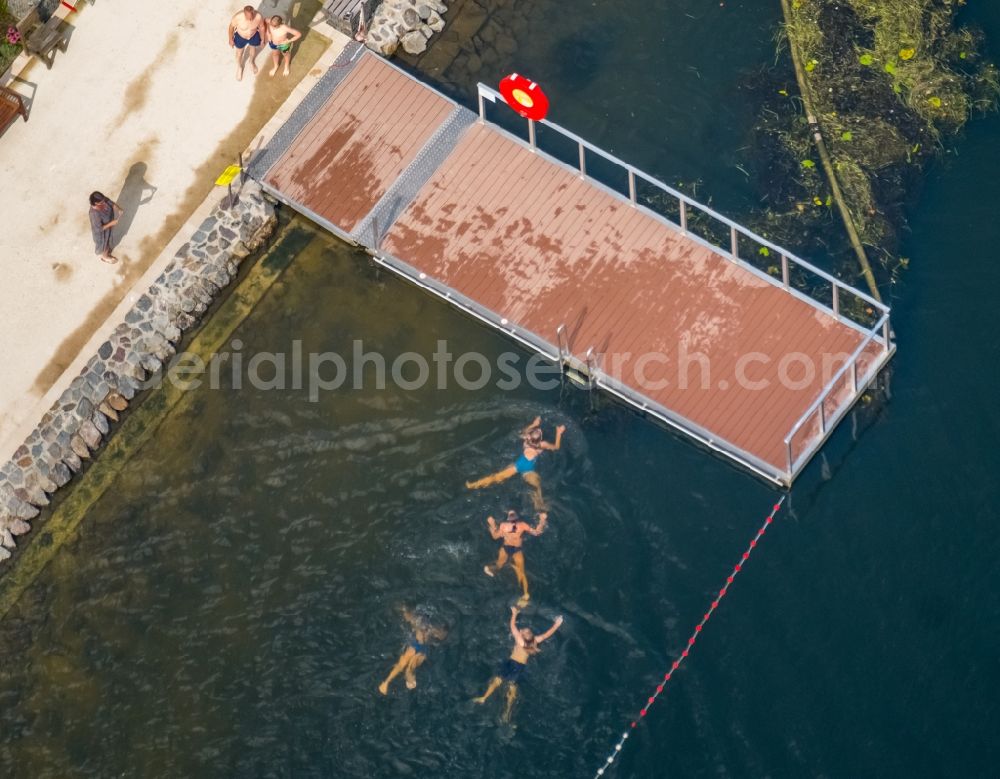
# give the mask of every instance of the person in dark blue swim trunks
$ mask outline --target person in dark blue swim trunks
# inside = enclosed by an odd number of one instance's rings
[[[513,463],[497,473],[466,483],[467,489],[478,489],[502,482],[518,474],[530,485],[534,488],[533,501],[535,509],[540,511],[546,509],[542,495],[540,478],[535,469],[538,456],[544,451],[554,451],[560,449],[562,436],[565,431],[565,425],[557,426],[554,444],[543,440],[540,417],[536,417],[531,424],[522,431],[521,435],[523,448],[521,456]]]
[[[511,559],[517,579],[523,590],[523,595],[518,602],[519,607],[526,605],[530,599],[528,582],[525,571],[524,555],[522,549],[522,537],[525,532],[537,537],[543,533],[547,522],[547,513],[543,512],[539,513],[537,526],[533,526],[521,520],[517,513],[512,510],[507,512],[507,519],[498,525],[491,515],[487,521],[491,536],[496,540],[504,539],[495,566],[484,565],[484,572],[491,577],[506,564],[507,560]]]
[[[247,5],[244,9],[233,16],[228,27],[228,37],[230,48],[236,48],[237,80],[242,80],[244,65],[245,50],[248,45],[252,52],[249,61],[254,73],[259,72],[255,61],[260,49],[267,38],[267,25],[262,15],[255,10],[253,6]]]
[[[529,628],[518,629],[517,622],[519,611],[517,607],[511,607],[510,630],[514,638],[515,646],[509,658],[501,664],[482,696],[473,699],[475,703],[483,704],[504,682],[508,685],[505,709],[502,720],[509,723],[511,713],[517,694],[517,683],[524,671],[529,658],[540,651],[538,646],[551,637],[562,624],[564,617],[558,616],[549,629],[543,634],[535,636]]]
[[[402,611],[403,617],[410,626],[411,631],[400,657],[385,680],[378,687],[380,694],[387,695],[389,685],[396,676],[405,672],[405,681],[407,689],[413,689],[417,686],[415,671],[426,659],[429,643],[443,640],[448,633],[445,629],[431,626],[426,619],[415,615],[404,607]]]

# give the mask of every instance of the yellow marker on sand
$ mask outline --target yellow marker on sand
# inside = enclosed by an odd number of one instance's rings
[[[229,165],[218,178],[215,183],[218,186],[225,186],[231,183],[242,170],[241,166],[237,165]]]

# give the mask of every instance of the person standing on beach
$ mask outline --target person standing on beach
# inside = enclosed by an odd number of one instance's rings
[[[233,16],[228,28],[228,34],[229,46],[236,49],[237,81],[242,79],[245,63],[245,50],[247,46],[251,47],[252,53],[249,60],[252,70],[256,74],[258,69],[255,61],[260,49],[267,38],[267,26],[262,15],[255,10],[253,6],[247,5],[244,9]]]
[[[505,681],[508,685],[505,709],[502,718],[504,722],[509,722],[513,705],[518,693],[517,683],[525,669],[529,657],[540,652],[539,646],[556,632],[563,622],[563,616],[558,616],[549,629],[543,634],[535,636],[529,628],[518,629],[517,622],[519,611],[517,607],[511,607],[510,631],[515,641],[515,645],[509,659],[502,663],[483,695],[472,699],[476,704],[483,704]]]
[[[274,76],[279,66],[279,60],[283,57],[284,63],[283,75],[289,75],[290,67],[291,48],[293,43],[302,37],[302,33],[283,22],[282,17],[275,15],[268,20],[268,45],[271,51],[271,55],[273,66],[268,75]]]
[[[118,259],[111,255],[113,240],[113,228],[118,222],[123,212],[119,205],[99,191],[93,191],[89,197],[90,208],[89,213],[92,235],[95,245],[95,252],[101,257],[102,261],[111,264],[116,263]]]
[[[522,537],[525,532],[536,537],[544,532],[547,522],[547,513],[543,512],[539,513],[537,526],[533,526],[521,520],[516,511],[509,510],[505,521],[498,525],[491,515],[487,520],[489,531],[493,539],[498,540],[503,539],[503,544],[499,551],[497,560],[494,566],[486,565],[483,570],[487,575],[493,577],[497,571],[503,568],[509,558],[512,562],[516,577],[524,592],[517,605],[524,607],[530,600],[528,581],[526,576]]]

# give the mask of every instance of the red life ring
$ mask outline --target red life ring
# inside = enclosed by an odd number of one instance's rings
[[[544,119],[547,114],[549,103],[548,98],[536,83],[514,72],[502,80],[499,86],[499,91],[509,106],[521,116],[531,120],[538,121]]]

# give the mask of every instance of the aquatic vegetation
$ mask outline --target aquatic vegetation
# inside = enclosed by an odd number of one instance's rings
[[[769,236],[807,251],[844,251],[843,231],[826,209],[814,208],[818,201],[827,204],[831,186],[816,158],[813,132],[822,132],[845,204],[861,242],[880,257],[890,272],[903,266],[892,259],[905,218],[904,207],[927,161],[939,154],[975,113],[995,109],[1000,95],[1000,71],[982,55],[982,32],[956,23],[956,13],[965,0],[795,0],[790,4],[788,22],[778,34],[779,48],[795,47],[816,122],[812,126],[805,116],[795,77],[783,55],[761,90],[763,104],[754,144],[769,210],[762,220]]]
[[[4,32],[0,40],[0,74],[4,73],[21,51],[22,47],[22,37],[18,29],[15,25],[15,21],[8,11],[6,3],[0,0],[0,31]]]

